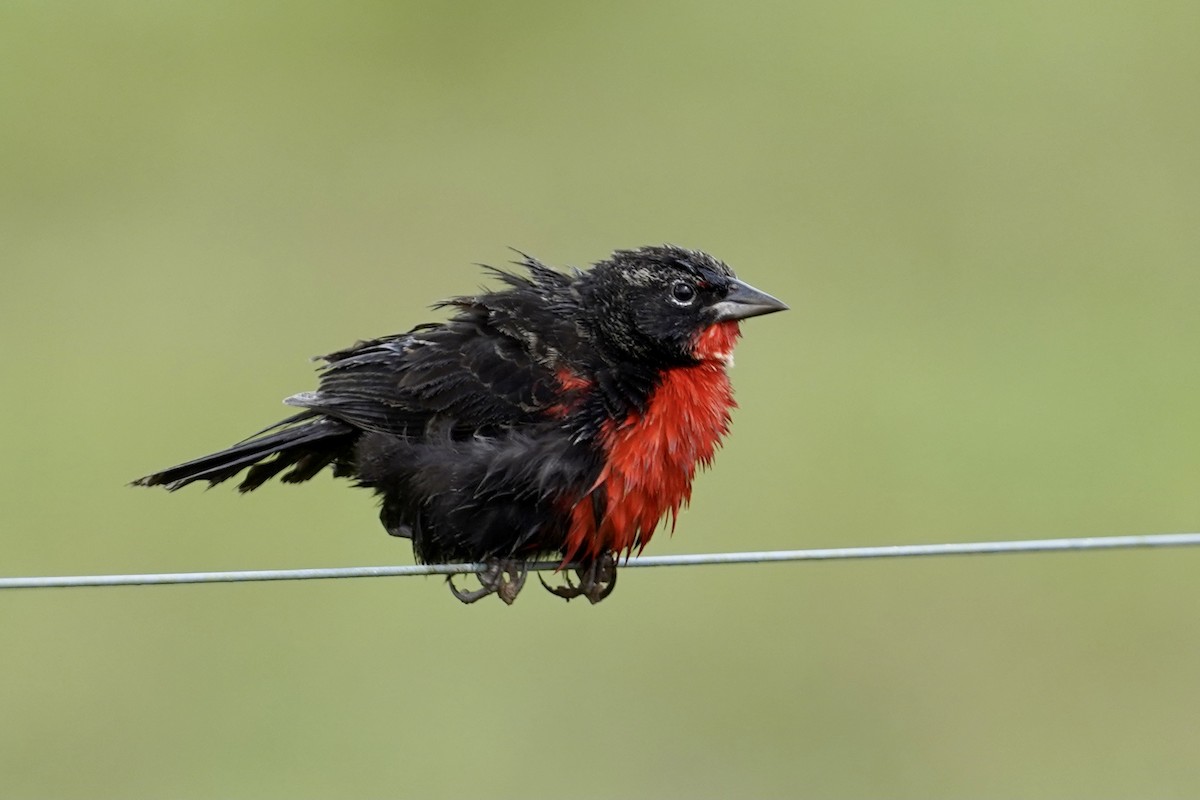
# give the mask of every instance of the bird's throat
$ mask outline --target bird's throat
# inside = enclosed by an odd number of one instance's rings
[[[696,336],[692,344],[692,355],[700,361],[717,361],[726,366],[733,366],[733,350],[740,336],[740,329],[738,321],[725,321],[713,324],[701,330]]]

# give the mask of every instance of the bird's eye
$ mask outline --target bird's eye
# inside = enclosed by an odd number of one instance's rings
[[[692,304],[696,298],[697,294],[697,290],[692,284],[685,281],[676,281],[671,288],[671,300],[676,304],[682,306],[688,306]]]

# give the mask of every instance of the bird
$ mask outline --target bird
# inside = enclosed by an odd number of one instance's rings
[[[393,536],[409,539],[419,563],[478,563],[478,589],[462,589],[448,576],[452,594],[466,604],[494,594],[510,606],[524,585],[530,561],[548,557],[558,559],[562,584],[545,588],[567,600],[582,596],[594,604],[612,593],[619,559],[643,550],[664,517],[674,521],[689,500],[696,469],[709,466],[730,425],[735,402],[728,374],[743,320],[788,309],[788,305],[740,280],[726,263],[704,252],[668,244],[615,251],[586,270],[559,271],[518,250],[513,270],[483,266],[501,288],[443,300],[432,308],[449,310],[447,321],[420,324],[407,332],[366,340],[320,358],[318,388],[285,398],[298,412],[230,447],[139,478],[132,484],[177,490],[199,480],[214,486],[242,474],[237,490],[249,493],[277,475],[283,483],[301,483],[326,470],[378,495],[382,526]]]

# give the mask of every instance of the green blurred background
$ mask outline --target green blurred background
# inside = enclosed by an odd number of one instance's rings
[[[371,498],[330,479],[255,493],[130,490],[128,479],[228,444],[281,417],[280,398],[314,385],[309,356],[432,318],[429,302],[479,285],[477,262],[504,263],[513,245],[555,264],[588,265],[615,248],[670,241],[713,251],[794,310],[747,324],[734,378],[741,404],[730,439],[673,536],[656,538],[651,553],[1165,532],[1200,528],[1200,49],[1200,8],[1194,3],[991,2],[963,3],[54,3],[8,2],[0,12],[0,330],[5,349],[0,420],[1,572],[22,575],[407,563],[412,553],[378,526]],[[437,579],[13,592],[0,596],[0,780],[8,797],[1156,797],[1200,795],[1200,552],[1173,551],[631,571],[604,605],[565,604],[532,586],[514,607],[457,604]]]

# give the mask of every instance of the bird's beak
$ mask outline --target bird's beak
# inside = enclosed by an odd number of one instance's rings
[[[730,293],[711,307],[716,314],[717,321],[739,320],[785,310],[789,308],[785,303],[741,281],[734,279],[731,284]]]

